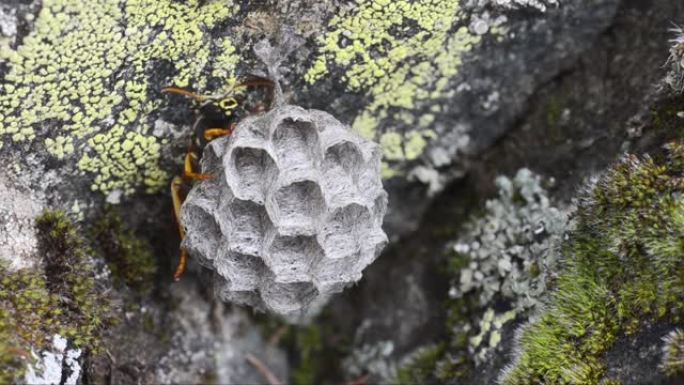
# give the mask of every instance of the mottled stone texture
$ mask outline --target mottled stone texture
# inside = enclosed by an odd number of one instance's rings
[[[387,206],[387,196],[380,179],[380,151],[376,144],[360,137],[327,113],[293,106],[281,106],[263,115],[242,120],[232,136],[211,142],[203,155],[203,172],[215,174],[216,178],[194,186],[183,206],[181,220],[188,231],[183,246],[204,265],[214,270],[218,278],[218,294],[222,299],[271,311],[292,322],[304,321],[317,313],[331,295],[361,278],[363,269],[375,259],[388,241],[381,227]]]

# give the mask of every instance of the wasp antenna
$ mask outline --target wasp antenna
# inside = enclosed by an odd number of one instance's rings
[[[207,99],[205,96],[199,95],[189,91],[180,88],[174,87],[166,87],[161,90],[161,92],[165,93],[181,95],[187,97],[191,98],[198,102],[201,102]]]

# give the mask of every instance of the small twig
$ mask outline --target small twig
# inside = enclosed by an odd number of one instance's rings
[[[246,355],[246,359],[265,379],[269,385],[279,385],[283,384],[280,381],[264,363],[260,360],[250,353]]]
[[[283,325],[275,331],[273,335],[270,338],[268,344],[271,346],[277,346],[282,338],[286,334],[289,329],[288,325]]]
[[[22,357],[22,358],[26,359],[30,357],[30,353],[24,350],[19,348],[10,347],[6,350],[13,355]]]
[[[108,349],[105,349],[105,352],[109,359],[112,364],[115,365],[117,364],[117,362],[113,355],[112,355]]]
[[[347,385],[366,385],[368,384],[369,374],[366,374],[352,381],[347,383]]]

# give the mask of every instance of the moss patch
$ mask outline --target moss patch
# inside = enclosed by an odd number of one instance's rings
[[[664,320],[678,322],[684,309],[684,277],[681,273],[684,269],[684,202],[681,197],[684,186],[684,145],[670,144],[666,155],[657,159],[628,156],[608,172],[585,198],[578,211],[578,225],[562,249],[565,267],[558,278],[558,289],[553,295],[547,309],[538,321],[526,326],[519,341],[519,355],[504,377],[504,384],[525,384],[541,382],[552,384],[597,384],[602,381],[605,370],[601,357],[612,345],[619,335],[637,333],[646,323]]]
[[[92,235],[96,248],[104,256],[115,279],[140,292],[144,295],[149,293],[153,286],[154,278],[157,268],[151,246],[145,241],[135,236],[131,230],[127,228],[122,219],[112,207],[106,209],[101,218],[96,223]]]
[[[0,283],[0,383],[11,383],[23,376],[25,361],[29,356],[31,347],[39,349],[48,345],[53,334],[59,332],[64,325],[63,318],[63,311],[57,295],[49,293],[46,287],[44,276],[38,273],[28,271],[10,272],[5,265],[0,264],[0,274],[3,278]]]
[[[234,82],[235,48],[227,38],[211,37],[207,33],[232,16],[235,10],[230,1],[117,0],[104,2],[95,0],[44,0],[33,30],[18,49],[0,51],[0,62],[6,62],[10,70],[0,84],[0,138],[11,138],[14,142],[31,141],[39,138],[47,151],[58,159],[76,156],[80,170],[93,174],[92,189],[107,192],[117,189],[129,193],[142,186],[149,191],[156,191],[167,183],[167,175],[159,166],[161,140],[151,135],[150,113],[158,109],[164,102],[157,89],[165,85],[151,81],[162,63],[171,63],[175,77],[164,80],[170,84],[204,90],[212,76],[220,77],[226,86]]]
[[[294,338],[296,347],[299,354],[299,360],[298,365],[293,369],[292,378],[294,384],[298,385],[315,384],[321,375],[320,366],[323,350],[323,344],[320,327],[313,325],[308,327],[297,329],[294,333]]]
[[[397,375],[396,382],[401,385],[424,384],[428,383],[430,379],[432,379],[438,360],[444,355],[444,344],[430,347],[423,348],[410,359],[410,362],[404,365],[398,370]]]
[[[304,78],[311,83],[327,75],[332,68],[342,71],[342,79],[349,91],[365,93],[371,100],[353,122],[353,127],[364,137],[377,140],[382,144],[388,169],[395,162],[415,159],[423,153],[429,139],[435,135],[429,128],[434,120],[434,114],[427,114],[416,119],[413,111],[427,104],[435,105],[435,99],[445,98],[449,90],[449,80],[458,74],[463,55],[480,42],[480,37],[471,34],[463,24],[464,15],[458,1],[444,0],[421,0],[417,1],[401,0],[359,0],[355,7],[343,8],[329,23],[329,30],[320,40],[320,54]],[[384,129],[392,119],[404,125],[415,127],[402,133]],[[387,177],[397,174],[388,171],[383,174]]]
[[[290,359],[290,380],[285,382],[299,385],[318,384],[337,384],[342,382],[341,363],[340,357],[346,356],[349,352],[351,342],[345,333],[335,327],[332,321],[330,313],[324,311],[313,323],[307,326],[294,326],[286,324],[281,320],[262,314],[255,315],[255,323],[260,327],[262,336],[279,336],[279,346],[288,352]]]
[[[666,335],[663,340],[664,344],[663,345],[662,360],[660,366],[661,371],[668,376],[672,376],[684,374],[684,331],[680,329],[676,329]]]
[[[112,309],[108,298],[102,294],[96,283],[94,267],[76,229],[63,212],[45,212],[37,221],[39,240],[39,250],[44,257],[44,271],[27,270],[11,271],[4,265],[0,264],[0,345],[0,382],[9,383],[23,375],[25,360],[29,356],[31,349],[38,351],[50,345],[53,334],[59,334],[72,340],[77,347],[96,351],[99,347],[99,338],[107,326],[113,323]]]
[[[44,258],[45,266],[45,286],[50,294],[58,296],[62,310],[59,312],[65,316],[59,334],[72,339],[77,347],[98,348],[98,337],[106,325],[113,321],[109,301],[102,293],[95,280],[95,267],[89,257],[90,253],[78,233],[78,229],[71,223],[62,211],[47,212],[37,219],[36,223],[39,234],[39,249]]]

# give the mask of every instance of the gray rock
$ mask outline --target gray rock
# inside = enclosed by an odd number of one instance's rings
[[[265,382],[262,374],[246,360],[248,356],[257,357],[279,380],[288,379],[288,369],[287,358],[283,350],[268,343],[260,330],[246,312],[239,309],[228,310],[226,306],[199,298],[193,298],[182,294],[192,289],[192,285],[186,284],[175,288],[172,294],[178,301],[176,311],[173,316],[173,331],[170,337],[170,345],[161,357],[156,357],[148,363],[155,368],[153,376],[145,378],[146,383],[179,384],[189,384],[206,383],[208,378],[214,378],[214,384],[261,384]],[[116,377],[114,383],[122,380]]]
[[[203,172],[215,174],[216,178],[198,185],[191,191],[182,208],[181,221],[188,231],[183,246],[204,265],[216,271],[219,283],[218,294],[224,300],[249,305],[278,314],[292,322],[302,321],[317,313],[331,295],[360,279],[364,268],[375,260],[386,243],[387,238],[381,227],[387,204],[387,196],[380,179],[380,153],[377,145],[355,134],[327,113],[293,106],[281,106],[264,115],[243,120],[232,136],[211,142],[203,155]]]

